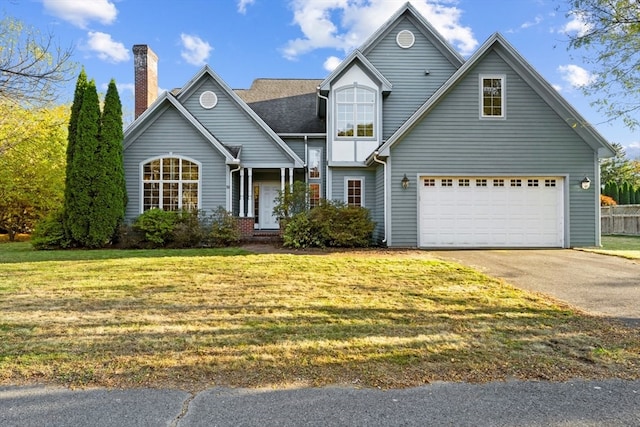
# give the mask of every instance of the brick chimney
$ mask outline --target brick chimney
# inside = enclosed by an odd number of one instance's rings
[[[135,92],[134,96],[135,100],[135,118],[138,118],[158,96],[158,79],[157,68],[158,56],[146,45],[133,45],[134,62]]]

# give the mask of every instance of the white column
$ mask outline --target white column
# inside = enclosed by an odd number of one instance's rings
[[[244,175],[245,169],[241,168],[239,172],[240,178],[240,185],[239,194],[240,198],[239,211],[239,216],[241,217],[245,217],[245,210],[244,189]]]
[[[281,167],[281,191],[284,191],[285,187],[285,170],[287,170],[283,167],[282,169]]]
[[[289,168],[289,188],[291,192],[293,189],[293,173],[294,169],[293,168]]]
[[[247,216],[252,217],[254,216],[254,198],[253,189],[252,172],[252,168],[247,168],[248,174],[248,183],[247,212]]]

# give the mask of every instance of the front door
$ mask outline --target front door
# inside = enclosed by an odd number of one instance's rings
[[[275,182],[266,182],[260,183],[259,202],[259,229],[279,229],[279,224],[277,218],[273,216],[273,210],[276,198],[280,189],[280,184]]]

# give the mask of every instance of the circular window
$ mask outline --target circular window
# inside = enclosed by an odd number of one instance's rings
[[[406,49],[412,47],[415,41],[415,37],[413,33],[411,31],[407,30],[403,30],[398,33],[396,37],[396,41],[399,47]]]
[[[210,91],[206,91],[201,94],[199,99],[200,103],[201,106],[206,109],[210,109],[216,106],[218,100],[217,96],[214,92]]]

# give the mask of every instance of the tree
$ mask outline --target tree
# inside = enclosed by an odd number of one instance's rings
[[[582,88],[586,94],[598,96],[596,104],[603,113],[612,119],[622,118],[626,126],[633,130],[640,125],[638,112],[640,108],[640,3],[636,0],[569,0],[571,10],[568,14],[582,23],[582,30],[570,35],[569,46],[573,49],[585,49],[584,61],[593,66],[594,82]]]
[[[125,209],[127,201],[123,156],[123,132],[122,107],[115,81],[112,79],[109,84],[104,103],[100,129],[100,148],[98,156],[98,160],[102,168],[103,176],[96,184],[102,187],[101,197],[105,215],[100,219],[105,222],[105,226],[111,230],[111,238],[115,233],[117,228],[124,220]]]
[[[28,114],[30,108],[42,108],[56,100],[59,89],[71,78],[75,64],[70,61],[72,50],[59,47],[51,34],[43,35],[37,30],[9,17],[4,17],[0,22],[0,127],[11,128],[12,132],[6,132],[0,135],[0,156],[13,147],[32,139],[34,128],[40,128],[44,122],[34,126],[33,119],[41,116],[32,116],[24,120],[15,120],[16,114]]]
[[[618,143],[613,143],[612,145],[615,151],[615,156],[601,161],[601,182],[605,183],[610,182],[614,182],[619,185],[627,181],[631,183],[635,187],[640,185],[640,171],[636,166],[637,162],[627,159],[624,147]]]
[[[74,141],[74,146],[70,156],[71,165],[68,169],[67,187],[64,195],[70,199],[65,200],[65,227],[69,233],[69,237],[79,245],[89,247],[99,247],[106,243],[109,237],[104,235],[101,223],[94,224],[92,220],[99,218],[96,209],[100,210],[104,207],[96,204],[96,200],[99,196],[97,184],[100,177],[102,167],[96,160],[99,149],[100,121],[100,113],[99,100],[94,80],[86,84],[78,114],[75,135],[69,138]]]
[[[67,212],[74,209],[68,204],[72,204],[74,199],[71,191],[76,189],[70,181],[73,174],[72,169],[74,165],[74,157],[76,146],[78,119],[83,98],[88,84],[86,74],[83,67],[77,79],[73,102],[71,108],[68,127],[68,139],[66,155],[66,176],[64,202],[64,211]],[[66,233],[71,236],[70,230]],[[65,213],[62,217],[66,217]]]
[[[30,131],[28,137],[19,145],[11,147],[0,158],[0,228],[8,231],[10,240],[14,240],[15,234],[32,230],[37,222],[51,212],[59,208],[63,199],[66,134],[65,126],[68,115],[67,106],[61,106],[51,109],[23,109],[15,106],[11,110],[11,116],[5,116],[5,125],[11,121],[19,121]],[[0,134],[13,131],[5,126],[0,126]]]
[[[75,65],[70,59],[73,52],[71,48],[62,48],[56,44],[54,37],[51,33],[43,35],[38,30],[10,17],[4,17],[0,22],[0,81],[0,100],[23,104],[41,104],[55,101],[59,87],[64,83],[70,80]]]

